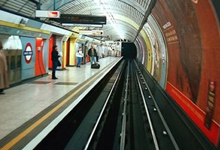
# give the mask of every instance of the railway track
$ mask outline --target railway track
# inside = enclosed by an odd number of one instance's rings
[[[125,60],[116,68],[97,85],[82,101],[79,105],[72,110],[63,120],[35,149],[46,149],[48,148],[53,149],[78,150],[147,150],[158,150],[163,149],[168,150],[177,150],[179,149],[151,93],[147,84],[138,68],[137,64],[131,60]]]

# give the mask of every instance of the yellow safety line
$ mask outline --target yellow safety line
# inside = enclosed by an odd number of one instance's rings
[[[105,69],[100,72],[95,76],[86,84],[82,86],[77,90],[69,96],[63,101],[49,112],[44,116],[37,121],[24,131],[17,136],[12,140],[5,145],[5,146],[0,149],[3,150],[7,150],[11,148],[12,147],[23,138],[33,130],[44,121],[55,112],[71,99],[76,93],[88,85],[92,80],[98,76],[107,69],[109,68],[107,68]]]

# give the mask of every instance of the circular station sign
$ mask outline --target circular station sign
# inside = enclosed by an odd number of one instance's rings
[[[32,47],[30,43],[27,43],[27,44],[24,51],[24,55],[26,63],[30,63],[32,59],[33,51]]]

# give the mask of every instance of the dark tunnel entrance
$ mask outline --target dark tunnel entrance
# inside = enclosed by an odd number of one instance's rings
[[[136,47],[134,43],[122,43],[122,56],[125,58],[131,59],[135,59],[137,55],[137,51]]]

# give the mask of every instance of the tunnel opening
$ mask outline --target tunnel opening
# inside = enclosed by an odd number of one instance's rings
[[[122,55],[124,58],[131,59],[135,59],[137,56],[137,51],[136,47],[134,43],[122,43]]]

